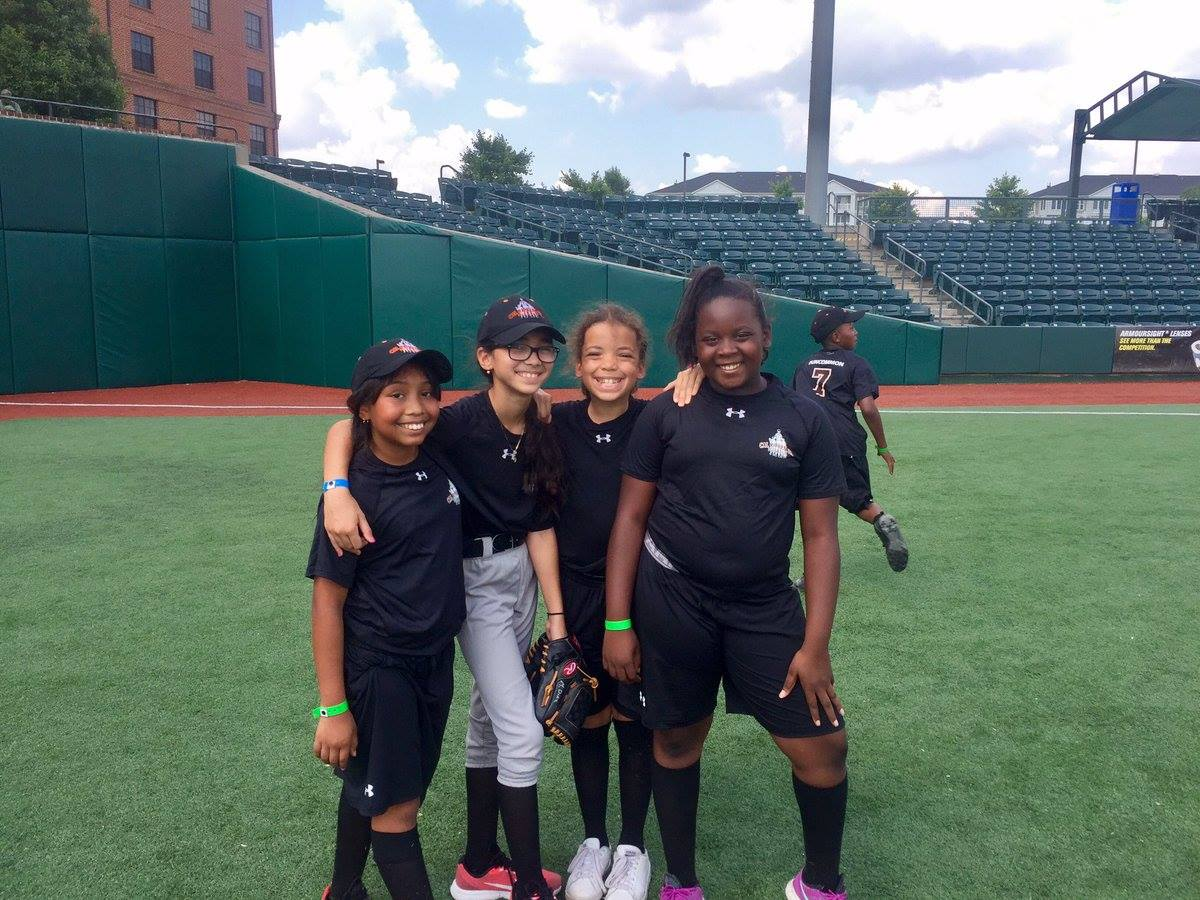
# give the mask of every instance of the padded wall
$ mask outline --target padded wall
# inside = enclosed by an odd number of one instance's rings
[[[452,361],[456,373],[455,386],[472,387],[481,383],[474,357],[475,340],[478,326],[484,312],[495,300],[508,295],[529,293],[529,248],[492,240],[455,235],[452,239],[451,259]]]
[[[241,377],[249,380],[282,381],[278,261],[278,243],[274,241],[247,241],[237,243],[238,326],[241,367]]]
[[[147,140],[145,135],[112,130],[89,128],[82,130],[84,168],[86,172],[85,194],[89,231],[94,234],[154,237],[163,235],[163,218],[159,150],[159,139]]]
[[[450,270],[451,238],[447,236],[414,234],[372,234],[370,239],[371,259],[371,299],[372,341],[404,337],[421,347],[438,349],[450,356],[453,346],[453,313]],[[455,360],[456,383],[464,383],[463,379],[467,374],[478,375],[473,371],[466,373]]]
[[[81,126],[0,117],[0,180],[4,195],[4,228],[8,230],[68,232],[84,233],[88,230],[85,201],[82,130]]]
[[[1113,346],[1113,329],[1074,327],[981,326],[948,329],[942,364],[942,374],[1107,374],[1112,372]]]
[[[277,241],[279,299],[281,380],[300,384],[321,385],[325,383],[324,349],[324,318],[320,239],[314,237]]]
[[[171,381],[171,339],[167,307],[164,249],[162,239],[116,236],[94,236],[89,239],[91,254],[92,295],[94,307],[98,387],[104,388],[167,383]]]
[[[13,366],[10,321],[5,253],[4,231],[0,230],[0,394],[13,393]]]
[[[674,378],[678,365],[666,342],[666,334],[682,295],[684,281],[680,278],[612,264],[608,268],[608,298],[618,303],[632,307],[641,314],[652,337],[652,358],[644,384],[650,385],[664,385]]]
[[[95,388],[97,384],[97,363],[88,240],[87,235],[43,232],[6,231],[5,248],[9,297],[14,391],[32,392]]]
[[[355,362],[364,349],[372,342],[370,297],[371,289],[368,253],[369,247],[367,235],[320,237],[322,275],[324,348],[323,359],[326,385],[348,387]]]
[[[229,242],[182,239],[167,239],[165,243],[166,293],[170,329],[171,369],[170,381],[178,383],[231,380],[239,379],[239,357],[236,279],[233,244]]]
[[[575,319],[585,310],[608,298],[608,265],[598,260],[579,260],[554,253],[531,253],[529,257],[530,267],[530,295],[568,339]],[[568,348],[560,356],[547,385],[553,387],[574,387],[578,385]]]
[[[167,237],[231,240],[233,236],[232,213],[231,172],[234,160],[234,151],[230,145],[200,141],[159,138],[160,174],[162,193],[164,232]]]

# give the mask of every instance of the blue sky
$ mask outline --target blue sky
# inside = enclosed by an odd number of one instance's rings
[[[533,181],[552,185],[565,167],[588,172],[617,164],[643,192],[680,179],[683,150],[693,153],[688,174],[698,171],[804,169],[812,5],[809,0],[289,0],[275,4],[276,54],[283,154],[367,165],[382,157],[407,190],[433,191],[440,162],[454,163],[476,128],[498,131],[535,154]],[[1065,177],[1071,109],[1089,104],[1143,69],[1200,77],[1195,1],[1013,0],[1003,5],[943,0],[843,0],[838,5],[831,170],[882,184],[897,180],[926,194],[977,194],[1000,171],[1015,172],[1034,190]],[[1139,160],[1141,172],[1200,172],[1198,145],[1142,144]],[[1124,142],[1088,145],[1085,172],[1127,172],[1134,148]]]

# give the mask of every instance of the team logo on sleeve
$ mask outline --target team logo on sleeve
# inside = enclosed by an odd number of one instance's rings
[[[746,411],[743,409],[736,409],[728,407],[725,414],[727,418],[732,418],[736,417],[739,419],[744,419],[746,415]]]
[[[460,505],[460,496],[454,483],[448,480],[448,495],[446,501],[449,504],[456,505]]]
[[[782,434],[780,429],[778,429],[767,441],[761,442],[757,446],[761,449],[765,449],[771,456],[782,459],[790,457],[794,457],[794,453],[788,446],[785,439]]]

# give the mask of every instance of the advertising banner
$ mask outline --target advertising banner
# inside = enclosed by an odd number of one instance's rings
[[[1185,374],[1200,375],[1200,328],[1174,328],[1162,326],[1147,325],[1135,328],[1121,328],[1116,330],[1113,363],[1113,373],[1140,373]]]

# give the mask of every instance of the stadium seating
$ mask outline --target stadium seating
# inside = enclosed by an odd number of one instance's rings
[[[1200,323],[1192,304],[1200,297],[1200,248],[1177,241],[1168,233],[1155,233],[1143,228],[1096,222],[961,222],[939,221],[928,223],[879,223],[875,229],[874,241],[958,300],[966,288],[993,307],[995,324],[1047,324],[1062,325]]]
[[[450,179],[440,181],[440,204],[427,195],[398,192],[390,173],[305,161],[255,157],[252,164],[387,216],[571,254],[580,254],[650,270],[684,274],[694,267],[712,261],[778,295],[867,308],[876,313],[922,322],[933,320],[929,307],[912,304],[910,295],[799,213],[796,200],[733,197],[667,198],[643,196],[608,197],[601,202],[583,194],[538,188],[504,186]]]

